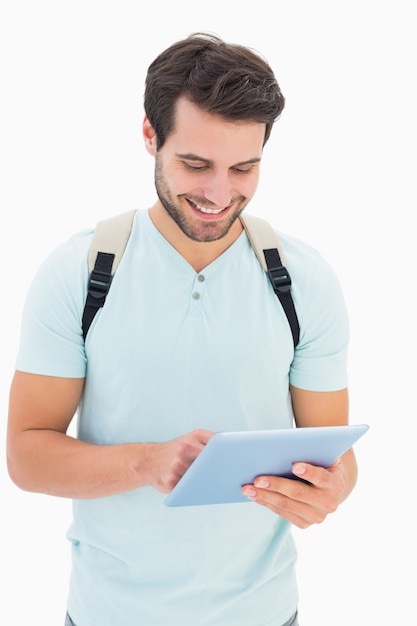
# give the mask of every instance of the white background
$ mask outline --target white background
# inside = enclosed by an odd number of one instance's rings
[[[69,548],[64,536],[71,516],[69,501],[19,491],[9,480],[5,465],[5,436],[8,390],[14,366],[23,300],[36,268],[50,250],[73,233],[119,211],[149,206],[154,199],[152,159],[145,152],[141,138],[143,84],[147,66],[162,49],[194,31],[204,30],[259,50],[273,66],[286,98],[287,106],[265,149],[261,185],[249,211],[268,218],[277,228],[304,239],[321,250],[335,268],[343,285],[351,321],[350,378],[351,422],[369,422],[371,431],[355,447],[360,467],[359,484],[349,500],[324,524],[296,534],[299,550],[300,617],[302,626],[356,626],[413,623],[414,611],[416,545],[412,509],[415,494],[414,475],[416,312],[414,242],[416,147],[416,65],[415,24],[411,1],[319,0],[196,3],[184,0],[143,3],[138,0],[5,1],[0,8],[0,55],[1,261],[1,412],[0,623],[9,626],[61,626],[64,617],[69,569]]]

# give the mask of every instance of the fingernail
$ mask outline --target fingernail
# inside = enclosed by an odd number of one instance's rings
[[[256,490],[250,487],[248,487],[243,490],[243,494],[248,497],[252,497],[256,496]]]
[[[269,481],[263,478],[261,479],[259,479],[255,480],[255,483],[256,487],[262,488],[266,488],[269,487]]]
[[[292,472],[297,475],[302,475],[304,474],[306,469],[305,466],[305,465],[300,464],[295,464],[297,465],[294,465]]]

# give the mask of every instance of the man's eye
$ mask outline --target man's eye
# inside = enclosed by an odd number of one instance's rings
[[[205,170],[208,167],[205,165],[201,165],[199,166],[184,162],[184,165],[188,170],[196,172]]]
[[[240,174],[249,174],[253,169],[252,165],[251,167],[243,169],[241,168],[234,168],[235,173]]]

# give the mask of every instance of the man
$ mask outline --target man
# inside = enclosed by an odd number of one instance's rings
[[[336,277],[317,252],[304,244],[281,234],[301,329],[300,342],[295,350],[285,314],[245,235],[239,217],[256,191],[264,145],[285,103],[272,70],[264,59],[245,47],[228,44],[211,35],[195,34],[167,48],[149,67],[146,83],[143,133],[146,149],[155,159],[155,182],[158,199],[152,207],[137,213],[130,239],[104,307],[98,313],[84,343],[80,326],[88,283],[87,257],[92,231],[76,235],[49,256],[33,282],[24,311],[21,342],[10,398],[8,461],[11,478],[23,489],[74,499],[74,520],[67,534],[73,551],[67,622],[79,626],[252,626],[297,624],[296,554],[290,525],[304,528],[323,521],[350,493],[356,481],[356,463],[352,449],[327,469],[296,462],[292,472],[308,482],[265,476],[242,488],[248,503],[168,509],[162,502],[215,432],[347,424],[348,398],[346,378],[347,316]],[[78,408],[78,438],[65,434]]]

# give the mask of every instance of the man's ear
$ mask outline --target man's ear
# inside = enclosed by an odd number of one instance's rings
[[[142,129],[146,150],[153,156],[155,156],[157,151],[157,140],[155,132],[150,122],[146,115],[144,118]]]

